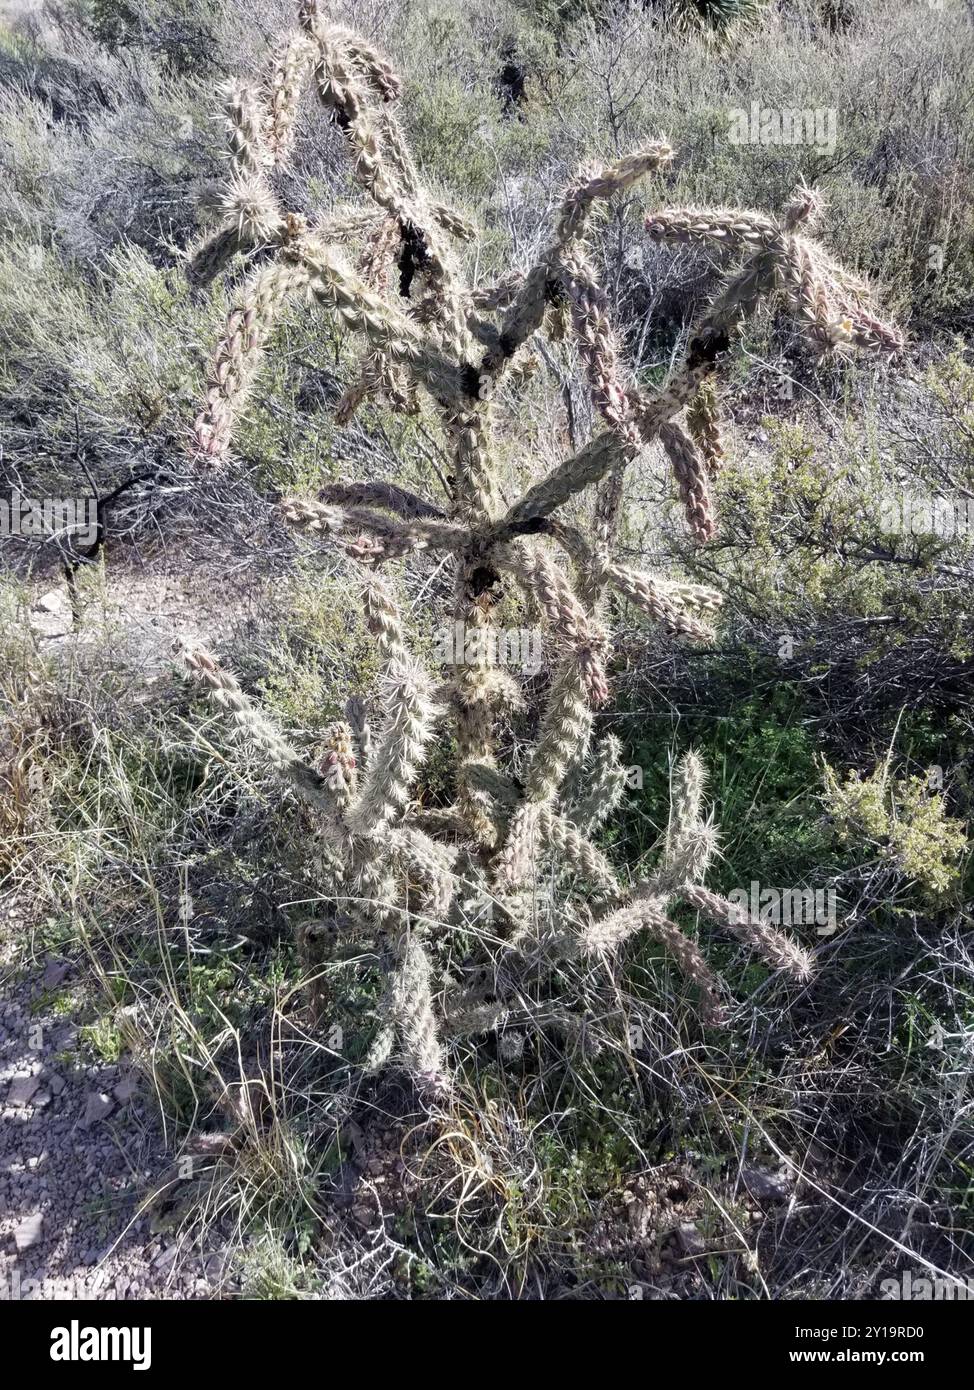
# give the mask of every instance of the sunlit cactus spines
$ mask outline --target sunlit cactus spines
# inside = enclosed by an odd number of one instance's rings
[[[638,936],[654,941],[685,977],[702,1018],[716,1023],[726,1015],[727,990],[672,914],[688,910],[741,939],[776,970],[807,980],[813,961],[802,945],[765,923],[753,924],[703,882],[718,848],[699,758],[688,753],[674,770],[668,826],[653,870],[629,873],[592,840],[626,795],[623,747],[594,718],[611,700],[611,630],[615,605],[631,605],[676,641],[709,641],[721,604],[717,591],[641,572],[617,553],[628,468],[655,441],[670,463],[689,534],[706,544],[720,527],[711,488],[724,456],[717,383],[747,322],[770,300],[781,304],[819,357],[858,348],[893,352],[902,339],[872,308],[867,286],[846,272],[808,235],[821,210],[817,194],[799,188],[779,215],[721,208],[649,210],[644,231],[656,242],[701,243],[726,253],[722,279],[691,332],[685,353],[658,391],[642,385],[630,367],[587,245],[592,209],[615,194],[664,175],[673,153],[662,139],[605,166],[581,170],[562,197],[539,259],[495,285],[471,282],[462,246],[478,236],[466,216],[429,194],[395,114],[400,79],[375,48],[304,3],[298,31],[277,48],[267,76],[227,92],[230,167],[221,224],[190,260],[194,278],[213,276],[235,255],[260,254],[239,288],[211,368],[191,447],[202,467],[230,467],[235,429],[245,406],[257,409],[261,365],[283,304],[306,301],[359,339],[363,358],[337,412],[344,422],[372,395],[426,415],[437,424],[453,467],[441,499],[424,498],[390,482],[333,482],[317,498],[285,498],[281,518],[341,552],[360,577],[360,603],[382,665],[375,729],[362,717],[321,730],[315,757],[299,755],[207,651],[189,646],[183,659],[247,739],[306,801],[324,830],[321,902],[357,941],[373,940],[387,977],[364,1067],[403,1066],[430,1097],[451,1092],[457,1040],[507,1027],[553,1029],[566,1047],[586,1033],[578,980],[605,991],[605,1017],[616,1016],[614,980],[623,950]],[[534,468],[520,495],[512,495],[499,448],[507,411],[527,377],[532,340],[571,335],[602,429],[551,469]],[[374,205],[350,205],[312,225],[277,201],[268,172],[288,162],[300,103],[319,99],[346,142],[355,178]],[[427,551],[451,580],[440,622],[472,636],[472,650],[435,673],[421,663],[382,567],[391,560],[413,561]],[[502,599],[538,615],[546,645],[546,681],[520,680],[489,657]],[[452,755],[448,793],[432,800],[424,780],[430,749],[445,739]]]

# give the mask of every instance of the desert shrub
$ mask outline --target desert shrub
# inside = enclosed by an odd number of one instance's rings
[[[929,781],[917,776],[901,779],[891,778],[889,768],[885,764],[865,778],[852,771],[843,782],[830,767],[826,772],[828,806],[846,843],[866,841],[891,858],[905,878],[917,884],[927,898],[936,904],[960,883],[960,859],[967,852],[968,844],[963,823],[945,814],[943,796],[931,788]]]
[[[948,721],[964,708],[971,658],[966,606],[971,587],[974,533],[968,500],[974,475],[967,427],[970,369],[955,351],[911,380],[900,380],[893,395],[865,396],[865,429],[836,434],[804,414],[801,419],[755,422],[729,450],[716,493],[725,528],[719,545],[695,554],[683,546],[680,551],[692,577],[727,589],[730,631],[775,659],[783,677],[802,680],[832,727],[889,736],[906,702]],[[778,382],[771,382],[764,401],[781,401]],[[796,372],[795,395],[805,391]]]
[[[311,808],[320,828],[321,895],[329,932],[305,938],[311,962],[329,959],[329,939],[374,942],[386,977],[378,1024],[365,1065],[375,1073],[395,1059],[430,1094],[450,1095],[453,1083],[440,1030],[474,1036],[533,1026],[581,1042],[587,1029],[568,984],[578,963],[613,957],[631,938],[646,932],[694,983],[704,1016],[716,1019],[718,987],[696,945],[664,913],[672,899],[748,940],[773,965],[806,979],[811,961],[798,943],[701,886],[715,838],[701,807],[706,774],[692,751],[677,766],[661,862],[630,888],[588,834],[615,807],[623,790],[619,743],[591,744],[592,712],[607,700],[602,609],[611,588],[676,634],[702,639],[717,596],[702,587],[673,585],[630,569],[612,554],[624,509],[624,473],[646,443],[658,438],[673,469],[690,532],[699,543],[713,538],[709,482],[723,456],[712,379],[746,324],[767,297],[778,294],[821,354],[844,345],[896,350],[900,339],[869,311],[866,286],[847,278],[798,228],[815,224],[820,204],[808,189],[797,189],[779,217],[690,209],[649,213],[645,232],[656,242],[722,247],[740,266],[724,265],[719,296],[696,325],[684,358],[657,391],[642,390],[624,366],[602,288],[585,251],[591,206],[670,161],[669,147],[657,144],[577,180],[563,197],[551,241],[532,268],[493,287],[469,285],[444,236],[471,242],[476,229],[425,191],[392,109],[400,81],[371,44],[325,22],[310,4],[260,86],[236,85],[227,98],[231,172],[223,220],[193,251],[189,272],[205,283],[235,255],[274,245],[243,284],[212,364],[194,441],[200,460],[221,466],[288,296],[309,293],[367,345],[357,376],[334,407],[344,423],[373,395],[415,416],[429,397],[451,465],[445,509],[395,483],[332,483],[318,501],[284,500],[286,517],[331,537],[360,567],[365,619],[380,654],[389,712],[374,740],[361,717],[325,728],[317,763],[305,761],[207,650],[189,645],[185,662]],[[523,490],[518,501],[502,503],[494,437],[509,394],[526,374],[530,341],[543,329],[555,344],[570,332],[597,411],[609,428]],[[277,202],[269,171],[288,162],[302,88],[311,79],[355,155],[356,175],[381,209],[377,217],[348,206],[313,228]],[[440,607],[450,635],[463,631],[461,650],[438,658],[453,670],[439,690],[410,652],[394,591],[374,570],[415,550],[440,552],[452,575],[453,603]],[[492,645],[505,636],[503,624],[527,604],[563,647],[544,699],[526,698]],[[424,810],[417,793],[433,732],[448,710],[455,748],[450,802]],[[333,245],[362,241],[356,274]],[[576,509],[595,484],[594,519],[578,526]],[[466,958],[445,966],[455,931],[467,940]],[[532,536],[560,546],[567,568]],[[530,888],[540,874],[549,881],[548,897]],[[674,422],[688,403],[687,428]]]

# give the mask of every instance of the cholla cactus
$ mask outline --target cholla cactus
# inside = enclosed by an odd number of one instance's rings
[[[627,468],[655,440],[670,460],[691,533],[705,543],[717,526],[709,487],[723,457],[715,382],[746,322],[772,297],[782,302],[817,353],[897,349],[900,336],[873,313],[866,286],[843,271],[806,233],[820,206],[809,190],[799,189],[779,216],[736,210],[675,209],[648,214],[645,231],[658,242],[707,242],[728,253],[723,285],[691,334],[685,356],[659,391],[645,391],[628,371],[585,240],[594,204],[667,167],[671,151],[660,141],[605,168],[583,170],[565,194],[536,264],[496,286],[470,285],[451,244],[474,234],[464,217],[427,195],[393,112],[400,82],[378,52],[304,3],[300,31],[282,46],[262,84],[233,86],[228,97],[231,167],[223,223],[192,258],[193,275],[213,274],[231,254],[261,249],[213,359],[205,404],[195,426],[195,454],[209,468],[226,459],[237,418],[256,381],[277,314],[288,297],[310,298],[363,341],[363,370],[339,408],[344,419],[372,392],[433,411],[453,458],[451,494],[441,507],[389,483],[332,484],[316,499],[287,499],[282,517],[340,547],[362,574],[365,619],[382,657],[383,729],[336,724],[323,734],[321,758],[305,763],[206,651],[189,647],[184,657],[243,733],[307,802],[322,824],[322,895],[334,897],[352,939],[375,937],[390,974],[369,1066],[398,1059],[430,1093],[448,1091],[450,1039],[532,1019],[528,982],[553,981],[571,963],[592,977],[638,934],[657,941],[696,988],[702,1014],[719,1020],[722,990],[699,949],[668,916],[673,903],[690,907],[801,981],[812,971],[802,946],[762,923],[755,925],[703,885],[717,837],[703,806],[705,771],[692,753],[675,770],[669,828],[655,873],[630,883],[589,838],[621,801],[625,779],[618,739],[593,739],[593,712],[608,699],[605,625],[614,592],[680,639],[707,640],[721,597],[709,589],[640,573],[614,555]],[[517,387],[535,334],[557,334],[572,332],[604,430],[508,504],[502,502],[495,444],[497,386]],[[270,176],[288,157],[299,101],[312,86],[347,142],[354,173],[378,208],[349,207],[312,225],[277,203]],[[385,561],[428,549],[455,575],[452,620],[476,640],[474,653],[439,685],[412,657],[396,602],[378,572]],[[514,772],[501,754],[512,742],[502,735],[523,698],[519,683],[490,660],[497,605],[505,587],[540,612],[556,656],[535,743]],[[427,749],[445,726],[456,741],[455,803],[445,808],[423,807],[418,794]],[[478,950],[444,977],[441,940],[489,907],[490,924]],[[553,1024],[568,1038],[583,1039],[586,1025],[570,999]],[[558,891],[546,910],[532,888],[542,870]],[[533,1020],[540,1028],[553,1014],[545,989]],[[590,509],[589,522],[568,521],[564,505]]]

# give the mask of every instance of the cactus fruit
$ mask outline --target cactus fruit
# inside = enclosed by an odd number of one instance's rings
[[[669,458],[690,531],[705,543],[717,527],[709,489],[723,457],[715,382],[747,320],[772,298],[781,301],[818,355],[860,348],[894,352],[903,340],[872,309],[868,290],[808,236],[821,205],[809,189],[798,189],[780,214],[690,208],[650,213],[644,227],[652,241],[706,243],[729,257],[719,289],[690,334],[685,354],[658,391],[646,390],[629,371],[585,240],[595,205],[667,166],[672,152],[661,141],[602,169],[582,171],[565,194],[538,262],[492,286],[473,286],[462,276],[451,242],[476,235],[466,217],[428,196],[395,116],[400,80],[373,46],[323,18],[313,0],[304,0],[300,31],[280,47],[262,84],[232,86],[227,99],[231,170],[220,228],[192,259],[193,274],[216,273],[232,254],[261,251],[215,354],[194,437],[195,454],[211,468],[222,465],[285,300],[311,298],[363,342],[364,364],[338,411],[344,419],[373,391],[434,412],[453,463],[448,496],[441,508],[388,482],[334,483],[316,499],[285,499],[281,516],[341,549],[361,575],[365,623],[380,653],[385,724],[373,737],[359,703],[322,735],[317,760],[304,761],[208,652],[189,646],[183,659],[250,742],[321,818],[328,848],[324,892],[339,897],[350,933],[374,936],[389,977],[367,1066],[399,1062],[431,1097],[449,1093],[451,1041],[506,1026],[551,1026],[574,1045],[591,1039],[583,1019],[555,1001],[527,997],[526,981],[554,980],[567,963],[591,973],[640,933],[658,942],[692,984],[704,1017],[720,1019],[722,990],[699,949],[668,916],[673,903],[738,936],[777,968],[806,980],[812,961],[800,945],[763,923],[752,923],[703,885],[717,837],[704,807],[704,769],[692,753],[675,770],[669,826],[655,871],[632,883],[589,838],[617,807],[626,787],[621,745],[612,735],[593,740],[593,712],[607,700],[606,625],[611,597],[634,605],[671,635],[707,641],[721,597],[712,590],[641,573],[615,555],[629,464],[654,440]],[[530,367],[528,343],[536,334],[570,332],[605,429],[510,501],[503,494],[497,449],[500,386],[515,394]],[[303,91],[312,85],[347,143],[354,173],[379,214],[346,207],[312,227],[278,203],[267,173],[286,163]],[[378,572],[385,561],[429,550],[454,577],[453,621],[473,642],[440,685],[412,657],[393,592]],[[522,682],[491,659],[499,602],[509,594],[539,613],[554,656],[532,750],[512,758],[511,711],[523,702]],[[422,804],[426,752],[444,724],[454,733],[453,805]],[[468,959],[448,950],[455,931],[467,932]],[[535,890],[542,878],[554,887],[553,904]],[[594,501],[590,522],[576,519]]]

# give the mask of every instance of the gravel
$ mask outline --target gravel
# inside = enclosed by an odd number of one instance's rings
[[[170,1236],[162,1245],[146,1202],[173,1165],[161,1139],[153,1101],[132,1071],[90,1059],[78,1051],[78,1028],[53,1011],[50,983],[75,979],[69,962],[47,960],[19,981],[0,983],[0,1298],[199,1299],[219,1297],[223,1264],[212,1250],[192,1251]]]

